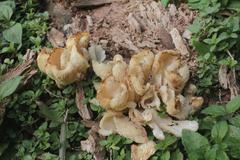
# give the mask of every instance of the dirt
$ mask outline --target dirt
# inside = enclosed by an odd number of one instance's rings
[[[56,5],[49,5],[50,14],[53,18],[61,20],[55,20],[53,25],[62,30],[66,34],[75,33],[79,31],[87,31],[91,33],[92,43],[101,44],[106,51],[108,57],[113,55],[120,54],[127,58],[139,50],[146,48],[150,49],[156,53],[161,50],[168,49],[175,49],[170,33],[172,29],[176,28],[179,32],[181,36],[185,31],[187,27],[192,21],[195,15],[195,13],[189,10],[185,4],[181,4],[177,9],[172,3],[168,8],[164,8],[161,4],[151,0],[140,1],[136,0],[108,1],[105,5],[97,7],[95,5],[91,10],[91,6],[86,9],[73,7],[66,7],[66,2],[58,0],[53,2],[58,4]],[[59,12],[68,14],[62,17],[57,16]],[[183,39],[187,47],[187,39]],[[62,7],[58,6],[62,4]]]

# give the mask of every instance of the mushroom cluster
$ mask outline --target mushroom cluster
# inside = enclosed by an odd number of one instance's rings
[[[203,103],[203,98],[195,96],[196,88],[193,84],[187,84],[189,77],[189,68],[183,61],[179,53],[172,50],[165,50],[155,55],[149,50],[144,50],[132,56],[129,63],[127,64],[121,55],[115,55],[112,61],[104,61],[92,60],[93,71],[101,78],[101,82],[96,87],[97,94],[96,98],[98,102],[106,111],[100,122],[100,129],[99,133],[106,136],[115,133],[119,134],[125,137],[129,138],[137,143],[141,143],[145,144],[149,143],[144,126],[147,125],[151,128],[154,136],[158,139],[163,140],[165,137],[164,132],[170,133],[178,137],[181,137],[182,130],[186,129],[194,131],[198,131],[198,122],[186,120],[189,114],[193,113],[199,109]],[[164,108],[169,116],[161,116],[157,113]],[[179,120],[173,120],[172,117],[173,117]]]
[[[55,48],[51,49],[47,48],[43,48],[38,55],[37,59],[37,63],[40,70],[48,75],[51,79],[55,80],[56,83],[60,88],[64,86],[74,82],[75,81],[83,79],[89,67],[89,56],[87,50],[87,49],[89,42],[89,33],[85,32],[82,32],[71,36],[67,39],[65,48]]]
[[[97,103],[106,110],[100,122],[99,134],[106,136],[115,133],[128,138],[139,144],[131,146],[132,154],[132,158],[136,160],[140,157],[144,160],[149,158],[156,151],[154,142],[148,140],[146,131],[144,127],[148,125],[152,130],[153,134],[157,139],[161,140],[165,139],[164,132],[167,132],[181,138],[182,130],[186,129],[194,131],[198,131],[198,122],[186,120],[189,115],[199,110],[203,102],[203,98],[195,96],[197,90],[195,85],[187,83],[190,75],[188,66],[181,58],[181,54],[173,50],[167,50],[154,54],[149,50],[143,50],[133,55],[128,64],[121,55],[115,55],[112,60],[107,62],[105,52],[99,45],[93,45],[87,49],[89,42],[89,33],[82,32],[69,37],[66,42],[66,48],[52,48],[54,49],[43,48],[39,54],[37,59],[37,63],[40,70],[45,73],[56,82],[59,88],[76,81],[83,79],[89,67],[89,60],[91,59],[92,67],[95,73],[102,80],[97,84],[95,84],[97,94],[95,99],[91,101]],[[166,116],[159,115],[158,111],[166,110]]]

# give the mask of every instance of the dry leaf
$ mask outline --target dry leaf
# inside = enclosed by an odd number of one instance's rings
[[[100,137],[94,132],[95,131],[90,130],[88,139],[81,141],[81,148],[82,150],[92,154],[95,160],[103,160],[105,155],[105,152],[99,142],[104,139]]]
[[[155,146],[156,145],[153,141],[149,141],[146,143],[137,145],[133,144],[131,147],[131,156],[132,160],[146,160],[150,158],[156,151]]]
[[[221,65],[219,69],[218,77],[219,81],[220,84],[222,88],[227,89],[228,89],[228,85],[227,72],[227,66],[225,65]]]
[[[76,102],[78,109],[78,111],[83,120],[90,120],[92,117],[92,113],[90,109],[88,108],[86,104],[83,104],[84,94],[84,92],[82,88],[78,87],[76,93]]]
[[[20,64],[15,67],[16,68],[11,69],[6,73],[0,77],[0,81],[3,81],[13,78],[13,77],[21,75],[27,72],[32,72],[30,71],[34,69],[31,68],[31,64],[33,63],[35,53],[32,50],[28,49],[26,53],[23,57],[24,57],[24,59],[23,63]]]
[[[51,43],[53,47],[64,47],[65,38],[63,33],[58,30],[55,28],[51,28],[50,32],[49,30],[47,37],[48,35],[48,39],[50,43]]]

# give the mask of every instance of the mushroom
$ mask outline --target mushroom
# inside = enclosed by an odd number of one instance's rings
[[[135,144],[131,145],[131,156],[132,160],[146,160],[150,158],[156,151],[155,146],[156,144],[152,141],[148,141],[147,143],[136,145]]]
[[[177,93],[180,93],[184,87],[189,78],[189,71],[188,66],[181,61],[180,56],[176,51],[170,50],[166,50],[159,53],[155,56],[152,68],[153,80],[153,84],[154,84],[158,87],[159,87],[163,85],[167,85]]]
[[[99,133],[102,135],[107,136],[113,133],[116,133],[120,135],[128,138],[136,142],[137,143],[145,143],[148,141],[147,134],[144,128],[140,125],[133,122],[129,120],[129,118],[125,116],[120,112],[113,112],[109,111],[104,113],[103,117],[100,122],[100,128]]]
[[[185,129],[193,131],[197,131],[198,129],[198,123],[195,121],[191,121],[187,120],[179,121],[173,120],[169,117],[163,117],[159,116],[156,110],[152,109],[146,109],[142,114],[146,122],[153,130],[153,135],[158,139],[163,139],[165,138],[162,131],[164,131],[172,134],[176,136],[177,137],[181,137],[182,135],[182,130]]]
[[[149,89],[150,85],[150,83],[146,83],[146,82],[149,78],[153,62],[154,58],[154,54],[150,51],[148,50],[144,50],[134,55],[133,55],[130,61],[129,66],[129,70],[130,80],[135,91],[138,95],[143,96],[145,92]]]
[[[54,49],[43,48],[38,55],[37,59],[37,63],[40,70],[48,75],[51,79],[55,80],[56,83],[60,88],[64,86],[72,83],[78,80],[80,80],[84,78],[88,68],[89,68],[87,52],[86,48],[88,44],[89,38],[89,34],[84,32],[85,33],[79,33],[75,35],[71,36],[71,37],[66,44],[66,48],[52,48]]]
[[[141,98],[141,106],[144,108],[157,108],[159,111],[161,102],[158,96],[158,94],[154,87],[152,85],[148,90]]]

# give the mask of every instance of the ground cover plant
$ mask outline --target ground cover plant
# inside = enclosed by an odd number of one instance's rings
[[[102,159],[123,160],[132,158],[131,150],[136,143],[130,139],[115,133],[105,137],[99,136],[96,131],[99,127],[98,124],[107,109],[92,101],[97,95],[96,84],[101,82],[102,77],[95,75],[95,69],[89,69],[84,80],[67,85],[58,87],[52,79],[38,69],[36,59],[42,47],[55,48],[49,40],[49,33],[56,18],[50,17],[43,1],[28,0],[2,1],[0,3],[0,107],[0,159],[7,160],[11,159],[32,160],[38,159],[47,160],[81,160]],[[236,0],[202,0],[174,1],[162,0],[157,3],[162,3],[164,7],[169,7],[173,4],[178,6],[184,3],[197,13],[188,29],[191,33],[191,38],[187,40],[191,53],[195,58],[196,68],[191,71],[190,80],[197,85],[197,95],[204,97],[205,102],[201,110],[189,116],[188,120],[195,121],[199,124],[198,132],[183,129],[181,137],[177,137],[170,133],[164,133],[165,140],[158,140],[152,131],[151,126],[145,127],[148,139],[155,142],[155,152],[149,159],[154,160],[235,160],[240,159],[240,117],[239,113],[240,101],[238,85],[239,79],[239,57],[238,53],[240,44],[240,2]],[[160,106],[159,116],[169,115],[165,104]],[[91,118],[81,112],[81,107],[88,106]],[[105,52],[102,48],[95,47],[95,52]],[[81,4],[75,4],[73,11],[77,10],[76,6]],[[68,34],[68,29],[64,29],[64,34]],[[107,55],[107,59],[112,59],[111,55]],[[106,58],[100,57],[101,63]],[[100,5],[94,3],[94,8]],[[107,45],[106,52],[110,50]],[[122,48],[121,53],[125,54]],[[149,44],[149,48],[153,47]]]

